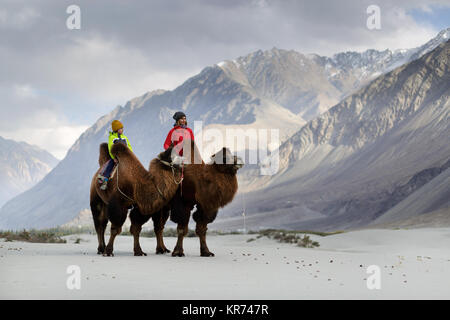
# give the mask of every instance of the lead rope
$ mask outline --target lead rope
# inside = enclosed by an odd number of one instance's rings
[[[174,183],[178,185],[179,183],[180,185],[181,197],[182,195],[182,182],[184,179],[184,161],[182,162],[181,166],[181,174],[180,181],[177,182],[175,176],[175,169],[173,165],[173,164],[163,160],[158,157],[159,161],[164,164],[170,167],[172,171],[173,179]],[[159,192],[159,187],[158,190]]]
[[[134,203],[135,201],[120,190],[119,183],[119,162],[117,162],[117,188],[120,193],[128,199],[132,201]]]
[[[172,164],[171,166],[173,178],[174,183],[177,184],[181,184],[184,178],[183,170],[184,168],[184,162],[182,165],[182,171],[180,181],[177,182],[175,176],[174,166]]]
[[[182,162],[182,167],[181,176],[180,187],[180,191],[182,197],[182,182],[184,178],[184,162]]]

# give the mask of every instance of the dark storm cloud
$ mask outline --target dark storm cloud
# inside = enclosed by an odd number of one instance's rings
[[[78,1],[82,15],[82,29],[78,31],[70,31],[65,28],[65,21],[67,17],[65,10],[74,1],[35,1],[31,2],[7,1],[4,7],[9,14],[28,8],[36,13],[36,17],[31,17],[29,23],[21,28],[0,28],[1,40],[8,42],[8,47],[38,54],[50,50],[57,51],[79,39],[98,36],[107,41],[112,41],[128,48],[137,48],[154,65],[162,69],[185,67],[187,63],[198,68],[228,58],[232,58],[260,48],[265,49],[274,46],[324,54],[330,54],[344,47],[378,45],[377,40],[395,32],[405,21],[393,19],[393,12],[396,8],[405,9],[423,5],[422,1],[374,1],[323,1],[263,1],[235,1],[166,0],[162,1]],[[382,11],[383,29],[377,34],[366,29],[366,8],[372,4],[378,4]]]

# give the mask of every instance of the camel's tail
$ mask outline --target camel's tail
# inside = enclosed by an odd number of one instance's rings
[[[106,143],[102,143],[100,144],[99,153],[99,162],[100,168],[104,164],[109,160],[111,159],[108,149],[108,144]]]

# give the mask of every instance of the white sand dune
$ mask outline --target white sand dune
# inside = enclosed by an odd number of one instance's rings
[[[450,228],[433,229],[397,230],[369,230],[355,231],[326,237],[310,236],[321,243],[320,248],[311,249],[301,248],[291,244],[283,244],[264,237],[247,243],[254,235],[209,236],[209,247],[217,256],[208,258],[200,257],[198,238],[185,238],[185,257],[179,258],[154,253],[156,242],[155,238],[142,238],[141,244],[148,257],[136,257],[132,256],[132,237],[120,236],[116,239],[115,257],[104,257],[96,254],[96,237],[91,235],[67,236],[68,244],[38,244],[18,242],[0,242],[0,299],[243,299],[450,299]],[[69,276],[66,272],[69,265],[78,265],[81,271],[81,289],[69,290],[65,284]],[[371,275],[366,272],[369,265],[379,265],[381,272],[381,289],[368,290],[366,279]],[[172,249],[176,238],[165,238],[166,245]],[[78,236],[83,240],[79,245],[74,243]]]

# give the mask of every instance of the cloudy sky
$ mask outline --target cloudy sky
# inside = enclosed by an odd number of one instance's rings
[[[338,1],[278,0],[228,0],[90,1],[42,1],[0,0],[0,136],[39,145],[61,159],[82,132],[103,115],[132,98],[158,88],[173,89],[206,66],[245,55],[259,49],[280,48],[327,55],[349,50],[413,48],[422,44],[450,25],[450,1],[388,0],[342,0]],[[381,30],[369,30],[366,23],[368,16],[366,10],[369,5],[378,5],[381,11]],[[65,24],[70,15],[65,11],[73,3],[81,8],[81,29],[69,30]]]

